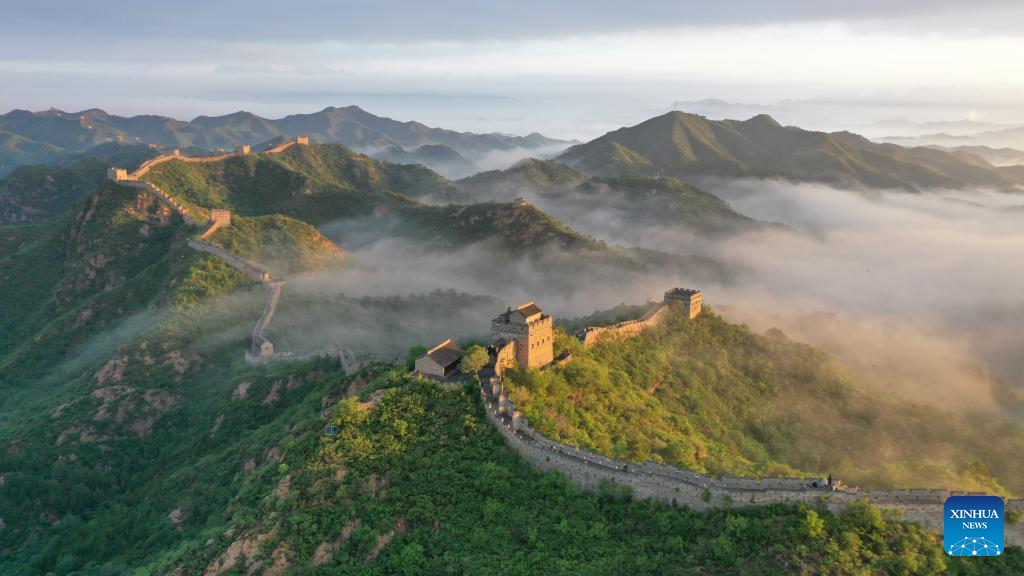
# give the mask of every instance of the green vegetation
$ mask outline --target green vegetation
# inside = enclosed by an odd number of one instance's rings
[[[585,181],[586,177],[564,164],[552,160],[545,161],[528,158],[505,170],[495,170],[483,172],[458,181],[458,186],[472,195],[485,193],[489,196],[496,196],[500,197],[521,195],[523,190],[549,190],[574,187]]]
[[[761,223],[736,213],[727,203],[715,196],[674,178],[617,177],[613,178],[594,178],[575,188],[578,192],[598,200],[611,193],[619,199],[629,202],[630,217],[633,222],[678,226],[705,234],[734,233],[758,228]]]
[[[830,473],[850,485],[865,487],[941,487],[1004,494],[1024,494],[1024,463],[1014,455],[1024,450],[1024,429],[980,415],[949,413],[872,395],[853,382],[838,362],[816,349],[790,341],[776,329],[762,336],[726,322],[708,309],[693,322],[675,313],[661,326],[631,340],[603,342],[586,351],[574,338],[560,337],[555,350],[572,349],[573,361],[564,367],[538,372],[513,372],[508,379],[515,399],[538,432],[624,460],[662,462],[716,475],[752,476]],[[1002,438],[997,447],[988,440],[993,437]]]
[[[952,154],[931,148],[904,148],[890,144],[878,144],[850,132],[823,133],[782,126],[769,116],[759,115],[744,121],[728,120],[716,121],[681,112],[671,112],[630,127],[618,129],[590,142],[572,147],[557,159],[587,174],[619,176],[654,176],[656,172],[682,178],[689,176],[738,177],[772,177],[806,181],[885,188],[920,189],[942,187],[990,186],[1010,188],[1022,182],[1016,175],[996,168],[977,156]]]
[[[800,506],[728,510],[702,513],[645,502],[631,502],[610,487],[598,495],[583,494],[553,473],[539,474],[513,455],[483,418],[474,390],[449,390],[417,381],[385,395],[371,411],[359,410],[353,397],[336,405],[331,422],[340,428],[337,437],[320,439],[313,424],[293,429],[288,455],[276,471],[268,471],[261,484],[277,483],[273,496],[247,489],[229,518],[234,529],[210,545],[190,544],[165,561],[161,569],[198,573],[212,565],[223,568],[226,557],[219,553],[237,542],[259,542],[252,555],[235,561],[236,571],[276,565],[290,573],[327,574],[557,573],[562,574],[810,573],[823,574],[903,574],[1010,573],[1024,561],[1017,550],[1010,550],[999,565],[945,558],[935,537],[867,506],[855,506],[841,516]]]
[[[488,199],[510,199],[521,196],[535,197],[546,209],[565,211],[572,214],[580,211],[580,207],[590,206],[617,214],[639,230],[646,226],[678,227],[702,234],[731,234],[761,228],[764,224],[736,213],[728,204],[717,197],[672,177],[654,177],[657,171],[646,167],[638,170],[608,169],[601,172],[617,176],[587,178],[560,162],[529,159],[503,171],[488,171],[457,182],[462,198],[479,202]]]
[[[463,373],[470,374],[476,374],[483,369],[489,360],[488,352],[479,345],[470,345],[465,351],[460,363],[460,369]]]
[[[59,167],[36,165],[19,167],[0,182],[0,223],[31,222],[53,217],[62,213],[69,209],[98,187],[105,179],[108,165],[102,159],[90,158],[65,167]]]
[[[496,239],[501,246],[516,254],[528,253],[553,248],[558,248],[583,253],[589,252],[595,255],[613,255],[615,251],[604,243],[578,233],[551,216],[530,205],[521,206],[509,203],[490,202],[468,205],[424,206],[403,210],[405,229],[404,234],[417,237],[438,239],[446,246],[459,247],[490,239]]]
[[[340,145],[294,146],[279,154],[236,157],[209,163],[166,162],[155,167],[144,178],[185,203],[206,208],[227,208],[238,214],[252,216],[275,214],[287,215],[317,225],[341,217],[366,216],[379,207],[394,208],[415,203],[406,194],[418,195],[435,192],[449,185],[444,179],[424,167],[380,163]]]
[[[53,161],[66,151],[58,146],[44,142],[36,141],[19,134],[0,128],[0,177],[4,176],[21,164],[38,164]]]
[[[392,234],[438,243],[440,247],[457,247],[492,239],[499,245],[517,254],[551,247],[588,252],[593,256],[626,259],[604,244],[574,231],[549,215],[533,207],[496,202],[464,205],[428,206],[413,200],[414,196],[447,194],[452,184],[421,166],[404,166],[378,162],[338,145],[293,146],[281,154],[234,157],[223,161],[199,164],[168,162],[154,168],[144,177],[191,208],[227,208],[242,216],[281,215],[316,224],[347,218],[377,217],[382,228],[389,226]],[[237,248],[251,254],[256,253],[254,248],[239,240]],[[277,228],[295,228],[290,224],[279,222]],[[216,233],[215,238],[234,232],[226,231]]]
[[[195,253],[182,242],[187,231],[178,217],[169,214],[152,196],[130,188],[105,184],[77,212],[34,227],[15,248],[0,254],[0,330],[0,370],[4,374],[0,385],[5,388],[32,381],[77,347],[87,344],[92,337],[168,298],[167,290],[173,279],[183,274]],[[25,230],[21,227],[1,227],[0,236],[5,235],[4,230]]]
[[[341,250],[311,225],[287,216],[275,215],[249,218],[238,216],[232,217],[231,226],[216,230],[207,240],[246,260],[279,274],[336,269],[343,263],[344,257]]]
[[[235,574],[272,570],[293,574],[431,574],[454,573],[669,574],[1021,574],[1024,562],[1019,549],[1010,549],[998,564],[945,558],[935,536],[864,505],[839,516],[799,505],[703,512],[632,500],[610,485],[595,494],[582,493],[553,473],[541,474],[514,455],[485,420],[475,387],[451,389],[411,380],[402,366],[375,362],[346,377],[336,359],[323,357],[257,366],[247,365],[241,353],[265,301],[263,289],[217,258],[188,249],[186,240],[197,233],[146,192],[106,182],[72,209],[41,223],[0,226],[0,566],[4,575]],[[572,348],[574,360],[563,368],[513,374],[517,398],[537,426],[622,457],[682,462],[712,472],[833,471],[839,478],[908,484],[929,472],[959,486],[1019,492],[1021,433],[1014,426],[972,420],[871,398],[860,392],[824,354],[776,335],[756,336],[709,313],[694,322],[679,318],[639,339],[585,349],[561,336],[557,352]],[[456,247],[487,239],[519,253],[559,246],[573,259],[590,256],[636,265],[634,260],[568,228],[534,207],[495,203],[466,206],[423,206],[408,195],[441,193],[449,184],[424,168],[382,165],[339,146],[300,146],[273,156],[252,156],[207,164],[166,163],[151,173],[164,189],[201,208],[230,207],[234,223],[209,239],[240,256],[288,271],[329,268],[342,257],[309,222],[381,213],[399,216],[403,234]],[[301,352],[349,342],[361,352],[421,354],[421,340],[456,326],[476,325],[502,306],[490,298],[441,290],[420,295],[363,297],[286,294],[268,335],[285,350]],[[625,319],[639,310],[625,306],[583,321]],[[464,369],[479,370],[482,348],[469,346]],[[880,445],[891,452],[880,471],[867,466]],[[645,194],[650,182],[620,181],[622,190]],[[660,194],[685,196],[692,193],[668,181]],[[988,435],[1004,439],[1000,446],[979,446]],[[323,436],[326,423],[338,426],[337,436]],[[921,459],[942,453],[941,463]]]

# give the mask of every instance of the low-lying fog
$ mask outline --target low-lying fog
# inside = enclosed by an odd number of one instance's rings
[[[705,301],[732,320],[761,331],[775,325],[797,340],[808,342],[836,354],[879,389],[959,408],[992,406],[990,374],[1018,387],[1024,385],[1024,362],[1018,353],[1024,337],[1024,265],[1024,222],[1014,209],[1024,198],[989,191],[910,193],[894,192],[857,193],[818,185],[757,181],[731,181],[705,185],[744,215],[787,225],[713,240],[680,227],[635,225],[628,202],[588,205],[578,198],[560,202],[523,190],[536,204],[579,231],[616,245],[644,247],[682,256],[695,254],[717,261],[732,273],[726,276],[696,262],[692,268],[625,270],[616,264],[584,265],[560,251],[513,261],[487,243],[447,250],[379,233],[380,221],[340,222],[324,228],[350,254],[350,267],[344,272],[290,284],[290,290],[361,296],[422,293],[441,288],[488,296],[508,305],[533,299],[555,316],[577,316],[621,303],[641,303],[675,285],[699,287],[705,291]],[[481,316],[477,330],[468,329],[465,322],[437,321],[468,332],[451,334],[452,338],[486,334],[489,318]]]
[[[777,325],[792,336],[832,351],[866,372],[885,370],[889,384],[924,394],[943,404],[971,404],[984,400],[986,390],[978,388],[979,370],[987,369],[1014,386],[1024,385],[1024,360],[1017,354],[1024,339],[1024,225],[1019,212],[1005,210],[1021,201],[1021,197],[988,191],[955,191],[912,194],[895,192],[866,195],[820,186],[748,181],[718,184],[711,191],[730,202],[739,212],[758,218],[782,222],[805,234],[801,236],[772,232],[737,238],[708,248],[713,256],[747,268],[741,282],[724,288],[717,301],[731,306],[729,316],[758,328]],[[829,312],[835,316],[808,318],[807,314]]]

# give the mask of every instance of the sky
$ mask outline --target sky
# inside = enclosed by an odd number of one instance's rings
[[[820,129],[854,129],[880,137],[897,129],[893,120],[931,121],[969,119],[997,124],[1024,123],[1018,107],[1024,89],[1024,6],[1018,2],[929,0],[840,2],[800,0],[773,2],[538,1],[498,2],[443,0],[428,2],[375,0],[266,2],[229,0],[149,4],[135,1],[0,0],[0,108],[81,110],[96,107],[118,114],[163,114],[183,119],[244,109],[270,117],[354,104],[378,114],[462,130],[522,133],[537,131],[553,136],[586,139],[679,106],[714,117],[769,112],[785,122]]]

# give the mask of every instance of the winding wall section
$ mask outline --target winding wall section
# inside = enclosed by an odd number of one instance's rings
[[[907,520],[913,521],[934,532],[943,533],[944,502],[947,497],[966,493],[934,489],[835,491],[825,486],[825,480],[820,478],[713,478],[671,466],[649,463],[639,465],[616,460],[549,439],[531,428],[526,419],[516,408],[497,375],[481,379],[481,394],[487,418],[503,436],[507,445],[541,470],[556,470],[584,490],[595,491],[601,483],[609,482],[630,488],[634,498],[655,500],[672,505],[681,504],[701,510],[716,507],[803,503],[813,506],[823,502],[832,512],[840,512],[854,501],[865,500],[881,508],[899,510]],[[1024,545],[1024,521],[1006,527],[1006,543],[1019,546]],[[1007,500],[1006,509],[1024,512],[1024,500]]]
[[[262,282],[267,291],[267,299],[262,313],[253,328],[251,338],[251,357],[264,358],[273,354],[273,344],[265,337],[264,332],[274,315],[285,281],[273,280],[270,273],[214,244],[204,241],[218,229],[229,225],[231,215],[224,213],[225,219],[215,217],[208,221],[209,225],[198,238],[189,238],[188,245],[195,250],[214,255],[253,280]],[[130,174],[121,169],[111,168],[108,172],[108,178],[121,185],[148,191],[181,217],[189,225],[198,226],[204,223],[194,218],[182,204],[154,184],[140,179],[154,167],[170,161],[178,161],[186,163],[208,163],[221,161],[231,157],[248,155],[248,146],[234,152],[206,157],[183,157],[178,150],[146,161]],[[280,153],[295,145],[306,145],[309,141],[307,137],[301,136],[265,150],[266,155]]]

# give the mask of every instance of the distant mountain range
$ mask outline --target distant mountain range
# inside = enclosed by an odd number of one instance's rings
[[[931,146],[935,145],[951,147],[964,146],[982,146],[994,148],[1002,148],[1006,147],[1024,150],[1024,127],[1014,127],[1005,129],[983,131],[970,134],[956,134],[945,131],[923,134],[919,136],[892,136],[880,138],[877,141],[905,146]]]
[[[995,148],[987,146],[957,146],[949,147],[934,145],[930,147],[953,153],[965,153],[980,157],[984,159],[995,166],[1024,166],[1024,150],[1006,147],[999,148]]]
[[[454,149],[443,144],[425,144],[409,150],[397,145],[392,145],[370,155],[375,159],[398,164],[421,164],[448,178],[460,178],[472,175],[479,171],[479,167]]]
[[[680,178],[709,177],[736,178],[740,177],[775,178],[840,185],[913,190],[978,186],[1013,188],[1024,183],[1017,171],[994,166],[981,157],[965,152],[952,153],[925,147],[907,148],[891,144],[880,144],[849,132],[824,133],[783,126],[767,115],[758,115],[744,121],[730,120],[713,121],[701,116],[672,111],[634,126],[616,130],[589,142],[572,147],[556,158],[584,173],[609,176],[643,176],[666,175]]]
[[[70,153],[81,152],[100,144],[115,142],[134,144],[142,143],[173,147],[195,147],[207,149],[232,148],[240,144],[256,145],[269,140],[307,135],[316,143],[341,143],[361,151],[372,152],[392,146],[412,148],[428,145],[444,145],[472,161],[495,151],[553,149],[568,146],[571,142],[552,139],[536,133],[525,136],[515,136],[496,133],[480,134],[433,128],[417,122],[403,122],[374,115],[356,106],[329,107],[315,113],[290,115],[279,119],[267,119],[245,111],[219,116],[200,116],[189,122],[153,115],[126,117],[112,115],[98,108],[71,113],[58,110],[35,112],[16,110],[0,116],[0,176],[20,164],[51,162]]]
[[[641,176],[611,177],[588,177],[559,162],[527,159],[506,170],[482,172],[454,183],[462,194],[449,199],[466,202],[507,201],[519,197],[525,197],[574,228],[585,230],[598,224],[591,219],[596,210],[606,216],[614,214],[641,230],[664,227],[695,232],[710,237],[763,229],[771,225],[737,214],[728,204],[717,197],[672,177],[656,178]],[[590,233],[600,233],[597,228]]]

